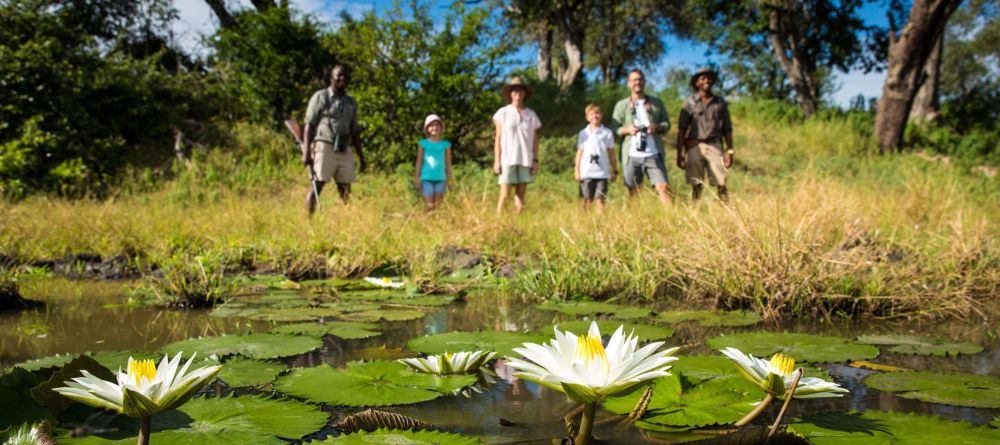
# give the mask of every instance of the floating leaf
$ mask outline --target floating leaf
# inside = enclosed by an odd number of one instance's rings
[[[431,400],[474,384],[478,378],[474,376],[459,375],[449,376],[439,376],[411,371],[406,365],[393,361],[376,361],[367,363],[359,362],[348,363],[347,368],[338,370],[324,364],[317,367],[296,369],[278,379],[274,386],[276,390],[316,402],[347,406],[380,406],[410,404]]]
[[[217,398],[197,398],[190,400],[173,413],[166,413],[153,417],[151,443],[161,445],[202,444],[206,445],[269,444],[279,445],[288,443],[278,438],[296,439],[319,430],[327,423],[328,415],[314,406],[291,400],[282,400],[258,396]],[[137,420],[118,416],[123,425],[118,431],[81,438],[60,438],[60,444],[135,444],[138,427]]]
[[[657,340],[662,340],[671,337],[674,333],[673,329],[653,325],[633,323],[623,323],[615,321],[597,321],[598,326],[602,334],[606,336],[611,336],[619,326],[624,326],[624,334],[629,335],[634,332],[640,341],[645,342]],[[569,331],[578,335],[586,335],[591,325],[591,321],[581,320],[560,323],[556,325],[560,331]],[[551,326],[550,328],[544,329],[544,333],[554,332]]]
[[[0,377],[0,431],[29,422],[44,420],[52,420],[51,414],[34,400],[30,393],[31,389],[42,383],[40,378],[28,371],[19,367],[15,367]]]
[[[652,397],[642,421],[654,424],[673,426],[698,427],[710,425],[733,423],[752,410],[755,403],[760,401],[763,396],[758,388],[738,375],[724,376],[707,380],[694,384],[675,371],[672,375],[654,380]],[[610,398],[604,403],[604,407],[610,411],[620,414],[627,414],[634,408],[642,394],[640,390],[626,396]]]
[[[348,301],[344,302],[329,302],[321,303],[320,307],[338,310],[344,313],[378,310],[381,306],[380,304],[355,301]]]
[[[399,445],[403,444],[410,445],[480,445],[484,443],[476,438],[438,431],[419,431],[379,429],[373,432],[362,431],[332,438],[316,443],[351,445]]]
[[[873,370],[887,372],[896,372],[907,371],[910,369],[890,365],[877,363],[866,361],[853,361],[849,363],[849,366],[856,368],[860,368]]]
[[[920,415],[868,410],[863,412],[821,413],[796,420],[788,426],[788,431],[803,436],[815,445],[887,444],[902,445],[946,444],[952,443],[975,444],[1000,443],[1000,430],[974,426],[967,422],[947,421],[935,416]]]
[[[967,342],[957,343],[942,339],[908,335],[871,335],[858,337],[857,342],[875,345],[896,345],[889,349],[890,352],[902,354],[930,355],[941,356],[954,356],[960,354],[974,354],[983,351],[983,346]]]
[[[932,403],[983,408],[1000,408],[1000,377],[966,374],[944,374],[920,371],[901,372],[882,374],[874,374],[864,379],[864,384],[881,391],[894,392],[901,397],[910,398]]]
[[[366,311],[344,314],[341,318],[358,321],[374,322],[383,321],[407,321],[422,318],[427,314],[418,310],[374,310],[372,311]]]
[[[404,297],[395,296],[383,301],[386,303],[391,304],[415,306],[445,306],[452,303],[454,301],[454,297],[449,295],[418,295],[412,297],[402,296]]]
[[[242,358],[235,358],[225,362],[219,375],[219,378],[231,387],[247,387],[262,386],[267,384],[273,382],[279,373],[287,369],[284,364],[266,361],[260,361]]]
[[[309,352],[322,346],[322,340],[310,337],[282,334],[250,334],[248,335],[228,335],[224,336],[195,338],[179,341],[165,346],[160,350],[171,355],[182,351],[186,354],[197,352],[203,356],[216,355],[220,357],[237,354],[257,359],[269,359],[297,355]]]
[[[371,329],[378,329],[382,326],[376,323],[364,322],[356,322],[334,321],[335,322],[317,323],[303,323],[280,326],[271,330],[272,333],[300,335],[304,335],[319,338],[329,334],[344,339],[361,339],[373,337],[381,335],[381,333]]]
[[[58,414],[65,410],[75,402],[52,390],[53,389],[66,386],[65,382],[77,377],[82,377],[82,371],[85,370],[97,377],[107,381],[114,381],[115,377],[113,373],[89,356],[83,355],[75,358],[57,371],[46,381],[31,389],[30,393],[33,399],[51,412]]]
[[[691,356],[680,356],[678,361],[672,362],[671,373],[681,373],[686,378],[695,383],[714,378],[736,375],[740,375],[740,368],[732,360],[722,356],[702,355],[693,355]]]
[[[248,313],[242,316],[247,319],[280,322],[285,322],[306,321],[337,317],[343,314],[339,310],[330,308],[320,307],[298,307],[296,308],[280,308],[276,309],[270,308],[262,309],[253,313]]]
[[[428,354],[440,354],[448,352],[469,351],[495,351],[502,355],[509,356],[519,356],[512,349],[520,347],[527,342],[540,344],[549,340],[550,336],[526,333],[495,331],[482,331],[478,332],[453,332],[426,336],[410,340],[406,347],[412,351]]]
[[[405,290],[399,289],[389,289],[375,288],[375,290],[357,291],[337,292],[336,297],[341,300],[349,300],[372,301],[380,302],[394,298],[406,298],[407,294]]]
[[[619,318],[637,318],[650,315],[652,311],[648,309],[625,306],[621,306],[603,302],[575,301],[557,302],[551,301],[536,305],[536,308],[548,311],[555,311],[574,316],[605,314],[616,316]]]
[[[256,275],[251,277],[241,277],[234,280],[234,284],[241,288],[247,288],[255,290],[278,289],[297,289],[302,288],[300,284],[290,280],[282,275]]]
[[[71,361],[80,354],[57,354],[55,355],[29,360],[12,365],[30,371],[35,371],[48,368],[55,368],[60,367]]]
[[[713,327],[726,326],[732,327],[737,326],[747,326],[759,323],[762,319],[758,314],[747,311],[740,311],[720,312],[710,311],[691,310],[687,311],[672,311],[659,313],[656,318],[660,321],[671,324],[675,324],[685,322],[696,322],[701,325]]]
[[[357,280],[338,278],[329,278],[325,279],[315,279],[302,281],[298,284],[305,286],[312,287],[344,289],[378,289],[375,286],[362,280]]]
[[[105,351],[94,353],[91,357],[100,364],[114,373],[127,368],[127,364],[130,357],[136,360],[143,360],[150,359],[157,363],[163,358],[163,354],[158,354],[141,351],[117,350],[113,351]],[[206,354],[201,357],[207,357]]]
[[[751,332],[719,336],[707,341],[709,347],[715,349],[722,349],[726,347],[734,347],[746,353],[761,357],[766,357],[778,352],[791,356],[797,361],[808,362],[842,362],[850,360],[863,360],[875,358],[878,354],[878,348],[870,345],[856,343],[848,339],[839,337],[794,333]]]

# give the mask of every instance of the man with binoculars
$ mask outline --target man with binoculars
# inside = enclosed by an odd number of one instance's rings
[[[644,95],[645,80],[643,72],[634,68],[628,75],[628,87],[631,95],[616,104],[612,118],[612,128],[618,136],[623,138],[621,149],[621,164],[623,168],[624,183],[629,190],[630,196],[637,196],[645,176],[655,189],[662,204],[666,207],[672,204],[669,188],[667,170],[664,163],[662,139],[669,129],[670,125],[668,115],[661,99]]]

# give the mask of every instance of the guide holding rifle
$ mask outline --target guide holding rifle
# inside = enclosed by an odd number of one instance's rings
[[[336,65],[330,72],[330,86],[313,94],[308,104],[306,115],[306,124],[301,146],[303,163],[310,169],[313,185],[307,195],[305,205],[310,215],[314,212],[321,192],[325,184],[332,179],[336,184],[340,199],[347,204],[351,190],[351,184],[356,181],[355,164],[354,157],[357,153],[361,173],[366,170],[366,162],[363,154],[357,115],[358,110],[355,99],[345,93],[350,80],[350,69],[343,65]]]
[[[692,198],[696,200],[700,199],[704,186],[704,178],[707,174],[710,185],[717,187],[719,200],[726,202],[729,198],[727,183],[728,170],[732,165],[734,152],[733,147],[732,124],[726,101],[720,96],[713,94],[712,87],[718,81],[718,74],[710,69],[704,68],[697,71],[692,77],[690,83],[696,93],[686,99],[680,113],[677,138],[677,166],[685,170],[687,182],[692,185]]]

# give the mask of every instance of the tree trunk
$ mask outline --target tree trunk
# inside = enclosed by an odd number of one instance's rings
[[[568,90],[578,77],[583,67],[583,52],[582,39],[566,38],[564,42],[565,51],[567,59],[567,66],[560,79],[560,86],[563,91]]]
[[[795,24],[789,22],[787,15],[794,6],[794,0],[785,0],[771,3],[769,14],[769,35],[772,46],[772,51],[789,80],[792,87],[796,94],[796,98],[805,115],[810,116],[818,110],[818,94],[815,84],[814,73],[807,69],[802,56],[798,48],[795,30]]]
[[[887,75],[881,96],[878,101],[875,125],[875,133],[879,140],[879,150],[882,154],[887,150],[896,150],[901,149],[907,119],[927,61],[944,29],[949,17],[957,8],[962,0],[914,0],[907,23],[898,35],[890,28]]]
[[[923,79],[917,92],[909,115],[909,119],[917,121],[931,122],[937,119],[939,115],[939,106],[940,66],[942,58],[944,38],[945,34],[943,31],[937,41],[924,67],[924,74]]]
[[[219,21],[220,27],[224,29],[234,28],[236,24],[235,18],[229,13],[224,0],[205,0],[215,14]]]
[[[274,0],[251,0],[251,2],[254,6],[257,11],[263,12],[271,8],[276,6]]]
[[[550,27],[547,25],[538,33],[538,43],[537,70],[538,80],[543,82],[549,79],[551,75],[552,63],[552,55],[553,33]]]
[[[563,0],[558,2],[555,12],[555,20],[559,36],[563,43],[566,60],[565,70],[561,72],[558,80],[562,90],[567,91],[581,73],[583,66],[585,31],[586,23],[580,23],[575,15],[580,3],[575,1]]]

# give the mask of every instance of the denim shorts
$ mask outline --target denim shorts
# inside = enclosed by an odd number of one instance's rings
[[[435,181],[421,180],[421,192],[424,197],[432,197],[435,195],[443,195],[446,190],[446,181]]]

